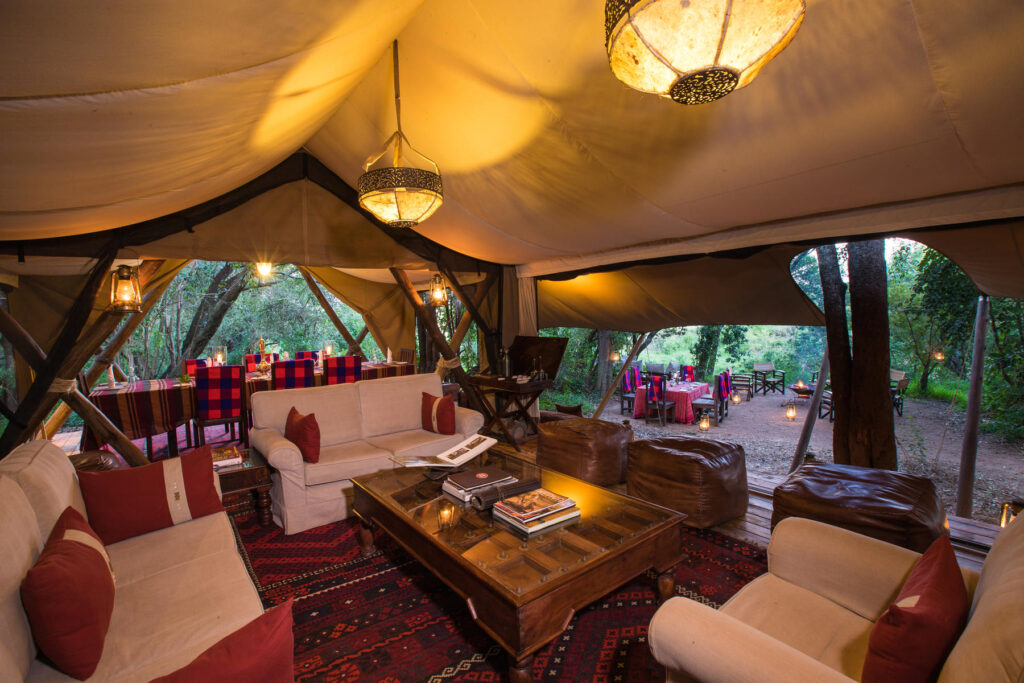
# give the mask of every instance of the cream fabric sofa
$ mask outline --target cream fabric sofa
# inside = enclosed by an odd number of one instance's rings
[[[799,518],[786,518],[775,528],[768,550],[769,571],[743,588],[718,610],[678,596],[667,601],[656,611],[649,628],[649,643],[655,658],[667,668],[669,681],[755,681],[818,682],[859,680],[871,628],[892,602],[920,554],[830,525]],[[1024,523],[1015,522],[1000,533],[979,575],[971,570],[962,570],[969,595],[973,596],[969,622],[941,671],[939,682],[1018,682],[1024,679]]]
[[[115,604],[100,663],[90,681],[145,681],[178,670],[223,637],[263,614],[262,604],[239,554],[227,514],[221,512],[106,546],[115,575]],[[50,441],[35,441],[19,446],[0,462],[0,681],[74,681],[38,658],[20,596],[20,582],[36,560],[59,515],[70,505],[87,515],[75,471],[66,455]]]
[[[349,517],[352,492],[351,478],[396,466],[391,456],[436,455],[476,433],[483,425],[483,416],[477,411],[456,407],[456,434],[448,436],[422,430],[422,392],[441,397],[441,379],[433,373],[308,388],[261,392],[252,396],[253,428],[250,432],[250,444],[264,454],[273,468],[272,509],[275,522],[291,534]],[[314,413],[320,429],[321,449],[318,463],[305,463],[297,447],[283,436],[287,415],[293,406],[302,414]]]

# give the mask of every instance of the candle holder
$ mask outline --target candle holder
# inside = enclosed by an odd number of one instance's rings
[[[710,428],[710,416],[706,413],[702,413],[702,414],[698,422],[698,428],[700,432],[707,432]]]
[[[441,500],[438,505],[437,514],[437,522],[439,530],[447,530],[452,528],[455,524],[457,520],[459,510],[454,504],[446,500]]]
[[[795,421],[797,414],[796,406],[795,402],[790,402],[786,404],[785,415],[786,420],[791,421]]]
[[[213,365],[220,366],[225,364],[227,360],[227,352],[225,346],[218,346],[214,348],[213,359]]]
[[[325,340],[323,343],[323,357],[325,358],[330,357],[334,355],[336,346],[334,340]]]
[[[733,391],[730,397],[731,402],[734,404],[741,404],[742,398],[739,391]]]

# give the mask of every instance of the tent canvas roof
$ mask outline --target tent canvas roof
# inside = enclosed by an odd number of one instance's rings
[[[0,33],[0,246],[10,255],[20,241],[89,233],[152,220],[212,200],[258,177],[303,147],[349,186],[354,186],[363,162],[395,128],[390,43],[400,40],[404,130],[417,148],[438,162],[444,177],[446,204],[416,232],[469,257],[517,266],[523,276],[538,276],[668,256],[874,234],[970,223],[976,227],[934,238],[955,261],[963,253],[975,282],[987,292],[1024,296],[1024,169],[1024,46],[1024,6],[1004,0],[846,3],[809,0],[804,24],[793,41],[751,85],[709,105],[687,107],[628,89],[611,75],[603,45],[603,1],[496,3],[479,0],[357,0],[345,3],[287,0],[269,6],[249,0],[140,5],[132,0],[113,0],[103,6],[14,0],[5,4]],[[297,252],[278,260],[359,268],[398,264],[425,268],[424,259],[388,244],[350,250],[371,227],[364,217],[304,182],[267,192],[191,234],[182,232],[152,243],[152,256],[220,249],[218,257],[248,258],[259,250]],[[1003,248],[976,253],[991,238]],[[220,240],[220,231],[249,239]]]

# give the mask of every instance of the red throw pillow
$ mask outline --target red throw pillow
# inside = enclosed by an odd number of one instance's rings
[[[902,683],[934,681],[965,626],[969,608],[969,600],[950,540],[944,535],[935,540],[914,566],[896,600],[872,628],[861,680],[865,682],[879,681],[898,681]]]
[[[176,458],[170,458],[145,466],[98,472],[79,472],[78,477],[90,522],[105,544],[109,544],[211,514],[225,511],[214,484],[211,447],[204,446]]]
[[[102,542],[77,510],[69,506],[58,519],[41,554],[21,584],[21,597],[36,644],[58,669],[79,680],[85,680],[94,673],[100,660],[113,609],[115,588],[108,556]]]
[[[455,434],[455,408],[452,396],[438,397],[422,392],[422,428],[428,431],[448,435]]]
[[[286,420],[285,437],[298,447],[304,461],[314,463],[319,462],[320,446],[320,431],[314,412],[304,416],[293,406],[290,410]]]
[[[294,644],[292,629],[292,601],[290,597],[286,602],[279,604],[251,622],[217,642],[184,667],[168,675],[156,679],[150,683],[220,683],[224,681],[245,681],[265,683],[294,682],[293,654]]]

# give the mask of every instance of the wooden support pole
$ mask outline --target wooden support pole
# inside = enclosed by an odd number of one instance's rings
[[[303,276],[309,288],[334,325],[341,334],[348,345],[350,353],[355,353],[365,358],[366,356],[356,338],[353,337],[344,324],[333,309],[315,280],[311,272],[309,272],[307,268],[299,266],[299,270]]]
[[[92,387],[106,369],[112,365],[118,381],[126,381],[125,373],[112,360],[129,340],[131,336],[172,283],[174,278],[167,278],[165,282],[147,292],[142,301],[141,310],[131,315],[117,332],[116,336],[98,353],[95,361],[86,374],[86,390]],[[42,428],[46,437],[52,439],[70,416],[71,408],[64,401],[45,422]]]
[[[425,330],[439,350],[443,358],[450,361],[458,358],[442,334],[435,319],[430,313],[415,290],[405,272],[393,267],[389,269],[396,282],[412,305],[416,314]],[[458,382],[466,392],[467,397],[472,408],[487,416],[488,412],[484,407],[478,387],[470,382],[467,374],[460,364],[452,370]]]
[[[111,368],[114,372],[115,381],[124,382],[128,380],[127,374],[123,370],[116,362],[111,364]]]
[[[107,418],[78,388],[62,396],[63,400],[68,404],[79,414],[95,435],[98,441],[109,443],[119,452],[132,467],[149,464],[149,461],[140,449]]]
[[[35,372],[41,371],[46,366],[46,355],[31,336],[13,317],[5,308],[0,307],[0,331]]]
[[[811,400],[799,440],[788,472],[794,472],[802,463],[815,425],[829,370],[829,355],[827,341],[817,382]]]
[[[619,387],[623,376],[638,353],[644,339],[644,334],[640,334],[636,342],[632,348],[627,358],[613,380],[599,405],[593,415],[593,419],[599,419],[602,413],[617,387]],[[648,333],[652,335],[656,333]]]
[[[483,332],[486,340],[485,349],[486,359],[489,366],[493,366],[496,361],[497,347],[497,332],[489,326],[480,313],[477,306],[472,297],[468,296],[462,285],[458,282],[453,271],[444,264],[438,263],[439,268],[447,280],[449,285],[468,313],[476,323],[479,330]]]
[[[460,348],[464,338],[468,331],[473,319],[467,307],[452,336],[451,345],[454,350]],[[479,308],[493,284],[497,278],[496,273],[489,273],[485,279],[477,288],[472,298],[473,303],[475,307]]]
[[[956,516],[971,518],[973,510],[973,490],[974,486],[982,389],[986,335],[989,316],[989,302],[987,296],[981,295],[978,299],[971,371],[968,393],[968,401],[961,455],[957,492]]]
[[[18,407],[15,415],[0,437],[0,458],[4,457],[14,446],[31,437],[38,428],[59,397],[50,391],[54,379],[61,377],[74,377],[81,368],[81,364],[69,372],[64,371],[80,335],[87,322],[100,288],[106,281],[117,250],[115,243],[108,243],[107,247],[103,250],[67,316],[65,322],[52,347],[44,367],[36,373],[35,379]]]

